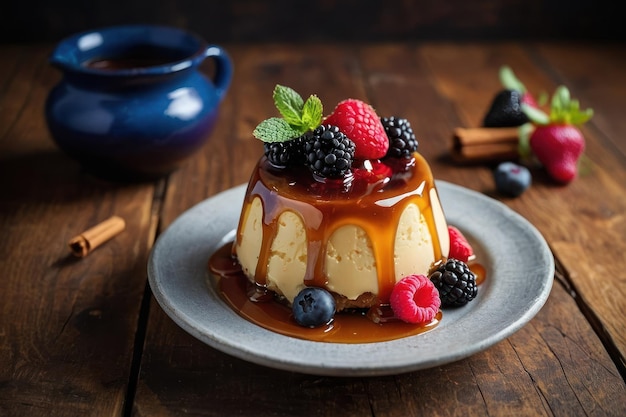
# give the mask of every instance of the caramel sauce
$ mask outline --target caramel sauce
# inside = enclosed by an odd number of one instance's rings
[[[483,265],[477,262],[473,261],[468,263],[469,268],[473,272],[476,277],[476,285],[480,285],[485,281],[486,277],[487,274],[486,269]]]
[[[237,245],[243,240],[241,230],[254,197],[260,197],[264,213],[263,236],[268,237],[276,236],[278,225],[277,218],[287,209],[300,216],[305,227],[307,239],[307,265],[304,285],[323,287],[327,284],[324,263],[327,243],[335,230],[345,224],[355,225],[363,229],[371,241],[378,278],[379,302],[386,303],[396,280],[394,260],[395,235],[400,217],[409,204],[415,204],[423,215],[431,235],[435,259],[443,257],[430,200],[430,190],[435,188],[433,176],[427,163],[420,154],[415,152],[412,159],[395,159],[386,163],[375,163],[370,170],[356,168],[354,177],[348,179],[317,181],[306,168],[285,170],[275,168],[263,157],[259,162],[250,179],[238,230]],[[265,286],[272,239],[264,237],[254,275],[257,284]]]
[[[430,190],[435,187],[430,169],[421,155],[415,153],[413,159],[392,161],[391,165],[383,164],[371,166],[369,170],[355,169],[355,177],[342,180],[321,182],[313,178],[308,170],[281,170],[273,167],[263,156],[254,171],[248,186],[235,242],[225,245],[213,254],[209,261],[209,269],[217,281],[218,292],[231,308],[247,320],[269,330],[285,335],[312,341],[339,343],[370,343],[387,341],[419,334],[435,328],[441,320],[441,311],[430,323],[417,325],[406,323],[395,318],[388,304],[389,296],[395,284],[394,255],[395,235],[401,214],[409,204],[415,204],[423,215],[431,235],[435,259],[442,260],[447,255],[442,252],[430,199]],[[334,230],[345,224],[356,225],[365,230],[371,241],[377,270],[379,292],[377,305],[368,309],[356,309],[337,313],[330,324],[315,329],[299,326],[294,319],[290,307],[278,301],[275,294],[265,288],[268,262],[272,240],[278,229],[277,218],[287,209],[301,216],[307,235],[307,265],[304,285],[324,287],[327,283],[324,272],[325,245]],[[263,206],[263,239],[253,282],[244,274],[236,256],[236,247],[242,240],[241,230],[253,200],[259,197]],[[473,261],[469,266],[477,277],[477,283],[485,281],[486,268]]]
[[[442,316],[440,311],[434,320],[425,325],[408,324],[394,318],[388,306],[375,307],[368,313],[362,310],[338,313],[329,325],[313,328],[302,327],[293,319],[291,308],[277,301],[272,293],[250,282],[241,270],[236,258],[232,256],[231,244],[227,244],[213,254],[209,262],[209,268],[217,280],[218,292],[234,311],[247,320],[269,330],[288,336],[313,341],[333,343],[372,343],[392,340],[423,333],[436,327]],[[379,324],[373,321],[371,316],[374,309],[381,310],[375,314]]]

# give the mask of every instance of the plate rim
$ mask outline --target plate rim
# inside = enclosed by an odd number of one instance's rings
[[[238,218],[247,184],[242,184],[220,192],[187,209],[170,224],[157,238],[148,258],[148,279],[151,290],[157,302],[170,318],[181,328],[202,342],[229,355],[257,364],[279,369],[304,373],[331,376],[374,376],[396,374],[429,368],[463,359],[490,347],[515,333],[533,318],[546,302],[552,287],[554,272],[554,258],[545,240],[538,230],[523,217],[501,202],[476,191],[442,180],[435,180],[447,218],[453,206],[448,200],[452,194],[456,198],[476,202],[496,211],[503,219],[524,231],[535,246],[538,278],[536,291],[527,307],[517,318],[508,320],[506,326],[482,339],[438,357],[416,358],[420,352],[420,340],[427,341],[438,328],[423,334],[393,341],[363,344],[341,344],[307,341],[284,336],[250,323],[235,312],[221,300],[216,292],[205,284],[209,272],[186,269],[182,259],[164,259],[161,254],[163,250],[170,254],[180,249],[172,246],[178,237],[179,232],[197,217],[212,214],[228,215],[231,222]],[[181,302],[174,293],[182,289],[171,286],[181,280],[181,275],[183,282],[196,286],[201,278],[211,303],[205,305],[206,298],[194,294],[187,304]],[[219,247],[226,233],[237,227],[231,223],[230,229],[223,233],[224,223],[219,236],[199,236],[203,228],[194,226],[191,232],[194,238],[199,239],[204,249],[209,248],[204,264],[208,261],[211,251]],[[311,362],[309,357],[305,358],[294,356],[282,357],[268,346],[272,343],[279,343],[283,346],[293,346],[315,352],[317,360]],[[220,322],[215,331],[198,319],[198,309],[209,309],[222,319],[231,321],[231,326],[224,328]],[[394,357],[386,357],[384,352],[393,352],[401,349],[408,349],[416,352],[415,360],[402,356],[399,360]],[[172,261],[181,263],[183,274],[169,270],[171,277],[164,277],[159,270],[171,267]],[[474,227],[473,238],[488,249],[488,256],[493,249],[480,235],[481,231]],[[228,214],[219,205],[233,200],[240,202],[237,210],[229,208]],[[189,264],[198,264],[201,254],[199,250],[190,255]],[[462,321],[469,314],[457,309],[452,313],[444,313],[444,321],[447,314],[460,315]],[[464,229],[464,225],[450,219],[450,223]],[[373,360],[360,354],[352,354],[356,351],[370,355]],[[339,362],[331,355],[337,355]],[[212,227],[209,222],[204,227]]]

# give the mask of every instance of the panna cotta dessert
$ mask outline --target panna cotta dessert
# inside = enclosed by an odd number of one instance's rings
[[[362,308],[389,302],[389,297],[396,282],[410,274],[428,274],[432,265],[449,255],[449,237],[447,225],[430,169],[421,155],[412,152],[409,157],[358,169],[364,171],[346,180],[319,179],[313,177],[305,166],[295,167],[288,170],[275,167],[267,157],[261,158],[252,176],[245,198],[235,244],[235,253],[245,275],[254,283],[274,292],[291,304],[299,292],[309,286],[325,288],[334,295],[339,312],[345,308]]]
[[[418,332],[418,328],[427,328],[437,321],[442,303],[462,305],[476,296],[475,276],[465,264],[472,255],[471,248],[460,232],[447,224],[430,166],[417,150],[418,144],[410,124],[405,118],[379,117],[371,106],[360,100],[348,99],[341,102],[324,118],[320,99],[313,95],[305,101],[291,88],[278,85],[274,91],[274,102],[282,117],[271,118],[259,123],[253,135],[264,142],[264,151],[253,171],[246,191],[235,239],[230,250],[231,263],[212,262],[212,272],[222,276],[221,291],[232,306],[245,316],[271,329],[299,337],[306,333],[290,329],[294,324],[306,328],[324,328],[312,339],[319,340],[341,327],[336,320],[341,316],[358,317],[375,326],[388,326],[390,322],[415,325],[414,330],[393,330],[374,339],[387,340]],[[289,311],[285,326],[276,319],[278,310],[270,312],[260,304],[268,304]],[[349,341],[347,334],[359,333],[347,328],[338,340]],[[234,276],[243,277],[247,285],[228,282]],[[450,260],[459,263],[451,273],[445,270]]]

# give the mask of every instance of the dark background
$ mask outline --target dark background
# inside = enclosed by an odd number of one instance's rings
[[[272,1],[250,0],[179,0],[98,0],[90,1],[68,0],[7,0],[0,8],[0,43],[55,41],[73,33],[109,25],[135,23],[152,23],[176,26],[197,32],[210,42],[329,41],[451,40],[567,40],[626,41],[625,18],[615,10],[619,2],[606,0],[595,1],[587,0],[476,0],[342,0],[278,0]]]

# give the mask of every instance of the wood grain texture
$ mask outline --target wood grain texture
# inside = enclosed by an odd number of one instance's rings
[[[146,281],[145,267],[150,246],[154,238],[154,229],[151,225],[152,185],[119,185],[102,182],[83,173],[77,164],[58,151],[48,136],[42,109],[47,93],[60,76],[47,65],[48,47],[1,48],[0,141],[0,267],[2,274],[0,281],[0,415],[5,416],[89,416],[122,415],[129,378],[139,311]],[[70,238],[114,214],[126,219],[127,230],[80,261],[71,255],[67,243]]]
[[[521,199],[506,200],[513,209],[521,213],[539,229],[549,242],[556,256],[561,262],[578,297],[594,309],[619,351],[620,361],[623,365],[626,354],[626,322],[622,313],[626,307],[626,284],[622,272],[626,266],[623,238],[626,234],[626,189],[625,185],[626,159],[623,136],[617,133],[624,123],[616,113],[617,97],[622,97],[626,83],[626,63],[619,47],[565,46],[542,44],[528,54],[522,49],[505,44],[478,52],[470,48],[453,46],[425,48],[425,52],[442,91],[447,92],[447,98],[465,113],[463,126],[479,126],[490,97],[479,91],[496,91],[500,88],[497,77],[497,67],[506,64],[512,66],[530,91],[552,93],[557,85],[567,85],[573,97],[580,100],[581,106],[594,108],[597,115],[582,127],[587,145],[581,164],[579,178],[567,186],[560,186],[551,181],[540,167],[533,170],[536,185]],[[602,74],[602,82],[593,81],[596,74]],[[452,62],[462,62],[466,72]]]
[[[167,179],[150,183],[121,184],[101,181],[83,172],[79,165],[58,151],[47,132],[42,110],[47,93],[61,76],[46,63],[52,45],[0,46],[0,272],[0,416],[296,416],[422,416],[510,415],[529,416],[626,416],[624,301],[626,297],[624,246],[626,162],[623,138],[626,130],[620,110],[626,84],[626,61],[620,46],[588,44],[450,43],[378,43],[225,45],[235,64],[235,75],[210,142]],[[543,233],[557,259],[558,274],[548,301],[534,319],[509,338],[465,360],[417,372],[374,378],[321,377],[271,369],[231,357],[203,344],[175,325],[146,289],[146,262],[154,239],[184,211],[220,191],[246,182],[264,146],[250,134],[258,122],[276,114],[270,94],[277,82],[294,88],[305,96],[318,94],[328,113],[339,100],[352,96],[372,103],[379,114],[408,117],[437,178],[453,182],[498,199],[533,223]],[[496,72],[501,64],[508,64],[532,91],[550,90],[565,83],[584,106],[593,107],[597,113],[584,129],[588,144],[581,177],[568,186],[556,186],[539,167],[533,167],[533,186],[519,199],[506,198],[495,193],[489,164],[456,167],[448,156],[453,127],[479,125],[493,95],[500,87]],[[127,229],[82,260],[71,257],[66,240],[114,214],[126,219]]]
[[[545,307],[525,328],[493,347],[462,361],[428,370],[379,378],[328,378],[280,371],[250,364],[204,346],[176,326],[152,299],[145,347],[134,406],[135,416],[172,416],[188,413],[196,415],[271,416],[308,415],[316,416],[521,415],[619,415],[626,412],[626,385],[616,366],[569,292],[569,287],[556,283]],[[605,203],[619,209],[621,189],[604,174],[581,180],[567,188],[553,186],[537,169],[538,183],[520,199],[506,199],[494,194],[490,166],[461,167],[452,165],[447,157],[451,132],[456,125],[477,125],[498,87],[497,70],[502,63],[510,64],[527,80],[528,88],[553,87],[552,73],[533,62],[537,49],[507,44],[422,44],[341,45],[330,47],[316,44],[296,47],[275,43],[262,49],[232,44],[229,48],[236,63],[236,75],[224,106],[224,114],[211,144],[189,164],[169,178],[162,220],[164,228],[187,208],[218,191],[247,181],[252,166],[261,153],[261,145],[249,134],[258,121],[276,115],[270,96],[275,83],[287,84],[305,95],[317,93],[330,111],[337,101],[352,96],[370,101],[381,115],[400,115],[411,120],[423,153],[429,160],[437,178],[455,182],[498,198],[536,224],[551,243],[567,239],[581,243],[590,236],[572,236],[568,232],[580,214],[570,201],[585,194],[615,196]],[[564,255],[558,258],[578,272],[582,270]],[[564,222],[554,222],[554,210]],[[611,321],[620,327],[619,315]]]

